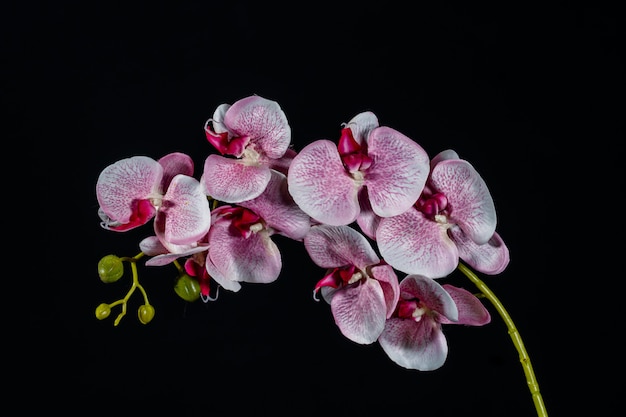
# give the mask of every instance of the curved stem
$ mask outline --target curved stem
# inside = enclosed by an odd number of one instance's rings
[[[459,262],[458,269],[472,281],[481,292],[493,305],[507,326],[508,332],[519,355],[520,359],[538,416],[543,417],[547,417],[547,413],[531,363],[529,356],[525,348],[520,334],[504,306],[486,284],[466,266]]]

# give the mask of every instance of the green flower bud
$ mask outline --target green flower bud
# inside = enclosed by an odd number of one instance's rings
[[[107,283],[111,283],[115,282],[121,278],[124,272],[124,268],[122,260],[118,256],[112,255],[105,255],[98,263],[98,273],[100,278],[102,282]]]
[[[142,324],[146,324],[150,322],[154,317],[155,313],[155,310],[153,306],[149,304],[146,304],[139,307],[138,312],[138,317],[140,321]]]
[[[110,315],[111,309],[109,305],[105,303],[102,303],[96,308],[95,313],[97,319],[102,320],[106,318]]]
[[[182,274],[177,280],[174,289],[176,293],[184,300],[190,302],[196,301],[200,295],[200,285],[196,279],[192,277],[187,274]]]

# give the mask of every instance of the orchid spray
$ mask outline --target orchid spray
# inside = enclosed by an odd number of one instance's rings
[[[151,223],[154,233],[139,242],[140,253],[132,257],[104,256],[98,263],[99,278],[105,283],[117,282],[125,273],[124,262],[130,264],[133,283],[123,299],[98,305],[94,313],[100,321],[109,317],[114,307],[122,306],[114,322],[116,327],[127,313],[129,299],[137,289],[144,298],[137,317],[145,325],[156,315],[138,276],[137,263],[146,257],[145,266],[173,265],[178,272],[174,292],[187,302],[216,302],[220,290],[238,292],[245,283],[270,283],[279,278],[282,267],[281,252],[273,236],[280,235],[303,245],[311,260],[322,270],[313,289],[313,300],[327,302],[340,333],[357,344],[379,343],[390,360],[404,368],[421,371],[433,371],[444,365],[449,350],[443,325],[483,326],[491,322],[491,316],[481,299],[489,300],[505,323],[519,356],[538,416],[548,416],[522,337],[503,305],[473,270],[488,275],[500,274],[509,264],[509,250],[498,232],[495,205],[486,183],[475,168],[450,148],[430,157],[419,144],[395,129],[380,124],[376,115],[370,111],[359,113],[341,127],[338,141],[315,140],[298,152],[291,147],[291,127],[279,103],[253,94],[231,104],[220,104],[204,125],[206,140],[215,150],[206,157],[202,172],[197,179],[191,156],[175,152],[155,159],[145,156],[133,156],[108,165],[97,178],[96,191],[102,228],[115,232],[124,232]],[[440,282],[458,269],[478,288],[478,293]]]

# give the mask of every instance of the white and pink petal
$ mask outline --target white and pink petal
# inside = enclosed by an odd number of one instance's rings
[[[330,303],[333,316],[336,324],[344,336],[353,341],[360,344],[371,344],[377,340],[384,328],[387,311],[387,308],[383,292],[377,280],[368,279],[356,285],[350,285],[335,292]]]
[[[499,234],[496,231],[487,243],[480,245],[476,244],[473,240],[469,239],[465,233],[458,227],[453,226],[449,230],[451,238],[455,242],[459,252],[459,257],[471,267],[480,272],[490,275],[495,275],[504,271],[510,262],[510,257],[509,250]]]
[[[205,236],[211,225],[211,214],[210,205],[199,181],[192,177],[180,174],[173,178],[165,195],[158,216],[164,215],[166,219],[164,223],[163,237],[166,241],[176,245],[187,245],[195,243]]]
[[[391,128],[385,126],[374,129],[370,134],[368,140],[368,155],[373,159],[373,163],[365,175],[365,184],[367,188],[372,209],[377,216],[388,217],[401,214],[411,207],[418,199],[423,189],[429,174],[430,162],[427,154],[421,146],[411,139]]]
[[[250,209],[260,216],[275,232],[295,240],[302,240],[309,230],[311,222],[309,216],[296,205],[288,191],[287,176],[277,171],[271,170],[271,178],[264,192],[259,196],[251,200],[239,203],[240,206]]]
[[[450,295],[457,307],[458,311],[458,320],[454,321],[450,321],[443,317],[439,319],[442,324],[456,324],[463,325],[480,326],[488,324],[491,320],[490,313],[476,296],[466,289],[453,286],[449,284],[444,284],[443,287]]]
[[[423,319],[418,322],[410,319],[390,318],[386,323],[385,328],[378,340],[380,345],[391,360],[404,368],[422,371],[429,371],[438,369],[444,364],[448,353],[447,341],[439,324],[430,319]]]
[[[382,218],[376,232],[376,239],[381,255],[386,262],[398,270],[410,274],[418,274],[434,278],[442,278],[453,272],[458,265],[459,257],[457,246],[446,234],[445,226],[424,217],[422,213],[412,208],[403,214],[394,217]]]
[[[160,198],[160,184],[163,174],[163,168],[156,160],[143,156],[136,156],[120,160],[106,167],[100,174],[96,184],[96,196],[101,210],[111,221],[123,224],[129,223],[134,215],[135,217],[139,201],[154,198]],[[144,223],[150,219],[146,218]]]
[[[349,226],[340,226],[314,225],[309,231],[304,239],[304,245],[312,261],[317,265],[323,268],[334,268],[353,265],[358,268],[363,269],[367,266],[379,264],[380,259],[367,239],[357,231]]]
[[[291,129],[285,114],[277,102],[254,95],[235,102],[224,115],[224,124],[237,136],[248,136],[263,154],[272,159],[280,158],[286,153],[291,141]]]
[[[218,271],[220,275],[231,281],[254,283],[271,283],[278,278],[282,265],[282,260],[280,252],[276,244],[272,241],[267,232],[263,230],[257,233],[252,233],[249,237],[245,238],[238,232],[232,230],[230,218],[222,218],[213,224],[209,233],[209,245],[208,258],[211,262],[212,267],[206,266],[210,275],[214,274],[213,268]]]
[[[335,144],[328,140],[317,140],[304,147],[294,158],[288,170],[288,189],[294,200],[304,212],[314,219],[322,223],[336,226],[349,224],[355,221],[360,211],[358,199],[358,192],[361,187],[345,169]]]
[[[238,159],[228,158],[216,154],[212,154],[207,157],[205,161],[203,174],[200,180],[205,194],[216,200],[228,203],[238,203],[258,197],[264,190],[270,180],[270,169],[266,166],[248,165]]]
[[[464,160],[458,159],[445,159],[440,162],[432,169],[429,184],[437,191],[442,192],[446,197],[451,211],[448,222],[458,224],[468,237],[478,244],[484,244],[489,240],[495,231],[497,221],[495,207],[492,197],[484,181],[471,164]]]

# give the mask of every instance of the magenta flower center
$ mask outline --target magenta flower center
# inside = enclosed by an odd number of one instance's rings
[[[249,136],[243,136],[228,138],[228,132],[216,133],[213,132],[208,129],[205,129],[206,139],[223,155],[232,155],[239,158],[244,152],[246,147],[250,141]]]
[[[258,232],[264,228],[263,221],[259,215],[248,209],[241,207],[231,207],[223,210],[224,217],[230,217],[232,226],[238,231],[239,231],[243,237],[247,237],[254,233]]]
[[[356,282],[361,279],[365,278],[365,275],[353,265],[334,268],[316,284],[314,292],[316,292],[323,287],[339,288],[352,283]]]
[[[412,299],[408,300],[400,299],[397,306],[395,314],[398,318],[409,319],[413,320],[417,322],[420,321],[423,315],[428,313],[430,309],[417,299]]]
[[[446,216],[448,213],[448,201],[446,197],[443,193],[437,193],[430,195],[426,195],[425,191],[415,204],[415,207],[420,211],[428,218],[434,221],[438,221],[438,216]]]
[[[353,174],[358,172],[367,170],[372,164],[372,158],[367,155],[365,147],[358,144],[354,138],[350,128],[343,128],[341,136],[338,145],[338,150],[345,168],[351,173]]]

